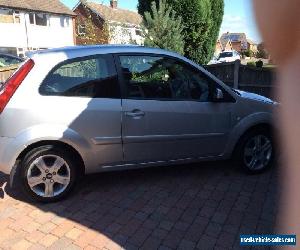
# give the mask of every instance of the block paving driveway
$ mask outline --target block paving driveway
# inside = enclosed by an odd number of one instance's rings
[[[276,168],[260,175],[250,176],[231,166],[230,162],[219,163],[204,163],[192,165],[107,173],[90,176],[86,177],[76,188],[71,196],[64,201],[53,204],[40,204],[28,202],[19,191],[10,189],[7,184],[8,177],[0,173],[0,231],[0,249],[112,249],[159,249],[163,250],[176,249],[250,249],[239,247],[239,234],[273,233],[276,218],[278,194],[278,172]]]

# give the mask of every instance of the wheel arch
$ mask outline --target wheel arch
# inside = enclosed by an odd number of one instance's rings
[[[79,165],[78,172],[79,176],[83,176],[85,173],[85,164],[83,159],[81,155],[74,147],[69,144],[68,143],[56,140],[42,140],[37,142],[36,142],[29,145],[18,155],[17,160],[17,161],[21,161],[26,155],[29,152],[35,149],[36,148],[49,145],[52,146],[56,146],[65,150],[72,155],[75,159],[75,161],[79,163]]]
[[[239,145],[240,143],[247,134],[260,129],[265,129],[269,131],[270,131],[272,138],[273,136],[274,130],[274,126],[270,123],[266,122],[262,122],[253,125],[249,127],[244,131],[243,132],[239,137],[235,143],[231,154],[231,157],[234,157],[239,147]]]

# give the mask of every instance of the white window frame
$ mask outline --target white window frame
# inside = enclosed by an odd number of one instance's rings
[[[33,16],[33,23],[30,22],[30,17],[29,20],[30,25],[38,26],[43,27],[49,27],[50,25],[50,15],[45,13],[39,13],[31,12],[27,15],[29,16],[31,13]],[[36,15],[39,14],[46,15],[47,23],[47,25],[43,26],[45,25],[37,25],[36,22]]]
[[[21,16],[19,11],[14,11],[13,14],[14,23],[17,24],[21,23]],[[16,22],[16,18],[19,18],[19,22]]]
[[[78,31],[77,29],[78,35],[83,36],[87,35],[86,34],[86,26],[85,24],[79,24],[78,27]],[[81,32],[80,29],[84,29],[85,31],[85,32]]]

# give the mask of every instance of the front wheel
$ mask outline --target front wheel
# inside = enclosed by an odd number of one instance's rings
[[[272,165],[274,157],[274,146],[272,137],[270,132],[266,129],[257,129],[252,131],[251,131],[244,135],[239,144],[237,148],[238,148],[236,157],[240,166],[249,173],[259,173],[267,169]]]
[[[71,156],[64,150],[58,147],[52,146],[42,146],[31,151],[27,154],[22,162],[21,175],[23,188],[22,188],[26,195],[35,200],[43,202],[49,202],[56,201],[66,196],[70,191],[74,185],[76,178],[76,170]]]

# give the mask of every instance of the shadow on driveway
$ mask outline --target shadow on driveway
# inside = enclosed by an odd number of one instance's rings
[[[10,247],[22,241],[35,247],[49,247],[53,249],[94,247],[112,249],[203,249],[207,247],[216,249],[239,248],[239,234],[258,233],[272,233],[277,211],[277,170],[274,169],[260,175],[252,176],[247,175],[231,166],[231,162],[221,162],[217,163],[203,163],[184,166],[162,167],[128,171],[105,173],[85,177],[68,198],[60,202],[49,204],[33,203],[25,199],[23,195],[16,189],[10,189],[6,184],[8,176],[0,175],[0,186],[5,185],[5,191],[0,190],[0,223],[8,220],[5,230],[12,230],[19,235],[18,241],[12,240],[14,236],[3,240],[0,235],[0,248]]]

